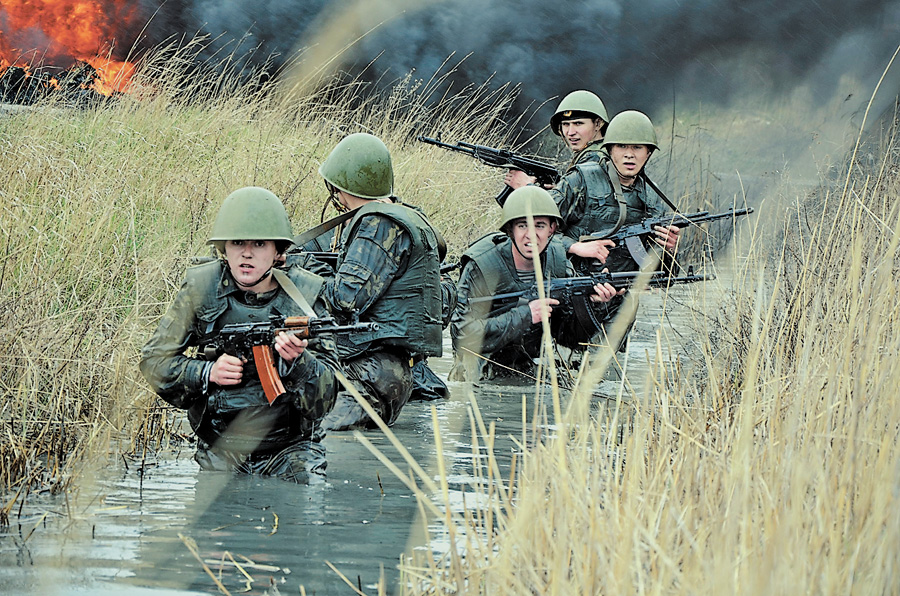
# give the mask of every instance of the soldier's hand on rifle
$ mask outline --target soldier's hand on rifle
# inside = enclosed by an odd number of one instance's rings
[[[221,354],[214,363],[210,371],[209,377],[209,381],[221,386],[236,385],[240,383],[242,379],[242,371],[244,363],[242,359],[226,354]]]
[[[597,240],[599,241],[581,242],[575,242],[568,250],[569,253],[586,258],[598,259],[601,263],[605,263],[609,253],[609,249],[615,245],[615,241],[611,240]]]
[[[542,322],[542,312],[541,303],[545,304],[548,315],[548,318],[552,313],[552,306],[555,306],[559,304],[559,300],[552,298],[546,298],[542,299],[537,299],[528,303],[531,310],[532,318],[532,323],[535,324]]]
[[[284,361],[290,362],[299,357],[308,345],[308,340],[301,339],[295,335],[282,332],[275,336],[275,349]]]
[[[668,251],[674,253],[676,250],[678,240],[681,229],[676,226],[654,226],[654,231],[656,235],[655,242]]]
[[[599,284],[594,285],[594,294],[590,296],[590,300],[595,303],[608,302],[614,297],[622,294],[626,291],[624,288],[617,291],[613,286],[608,283]]]
[[[514,189],[517,189],[532,184],[536,183],[536,177],[530,176],[521,170],[511,169],[507,171],[507,172],[504,178],[504,183]]]

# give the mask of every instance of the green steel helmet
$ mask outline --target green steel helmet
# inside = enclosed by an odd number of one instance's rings
[[[278,246],[286,248],[293,243],[293,233],[288,215],[280,199],[272,192],[263,188],[250,186],[236,190],[226,197],[217,214],[208,243],[213,245],[224,253],[225,242],[229,240],[274,240]]]
[[[376,137],[367,133],[354,133],[342,139],[319,168],[319,174],[331,185],[354,196],[367,199],[379,199],[391,196],[393,191],[393,173],[390,154],[384,143]]]
[[[504,203],[502,209],[501,223],[499,229],[504,230],[509,223],[515,220],[527,217],[528,206],[533,217],[548,217],[556,219],[558,223],[562,224],[562,218],[558,207],[548,192],[539,186],[525,186],[512,191]]]
[[[608,113],[601,99],[595,94],[586,90],[578,90],[570,93],[561,101],[550,121],[551,130],[557,135],[561,137],[561,121],[565,119],[582,117],[599,118],[605,123],[609,122]]]
[[[628,110],[620,113],[613,117],[608,126],[602,143],[604,147],[614,144],[637,145],[647,145],[654,149],[658,149],[657,137],[652,123],[648,116],[636,110]]]

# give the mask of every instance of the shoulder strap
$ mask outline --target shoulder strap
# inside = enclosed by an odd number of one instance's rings
[[[673,204],[663,192],[647,175],[643,170],[640,175],[644,180],[646,184],[651,187],[673,211],[677,213],[679,212],[678,208]]]
[[[317,314],[287,274],[278,269],[273,269],[272,273],[274,278],[285,291],[300,307],[306,316],[313,317],[317,317]]]
[[[293,241],[296,246],[301,247],[311,240],[316,238],[327,232],[355,216],[358,210],[358,208],[341,214],[318,225],[294,237]]]
[[[611,160],[607,158],[603,158],[600,163],[605,162],[607,167],[607,175],[614,190],[615,198],[619,207],[619,212],[617,221],[611,230],[607,232],[605,237],[613,234],[618,231],[625,222],[627,215],[627,207],[618,174]]]

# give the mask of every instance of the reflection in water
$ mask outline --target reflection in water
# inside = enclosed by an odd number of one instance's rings
[[[418,547],[446,553],[451,541],[438,524],[431,523],[429,538],[422,536],[424,525],[413,493],[349,433],[338,433],[325,438],[328,462],[327,480],[307,487],[274,479],[201,472],[186,452],[169,454],[140,471],[135,465],[101,470],[94,482],[80,482],[78,499],[29,494],[22,512],[11,511],[11,527],[0,532],[0,586],[9,594],[141,593],[140,588],[152,588],[154,594],[220,593],[213,580],[187,546],[195,540],[197,556],[230,593],[264,594],[272,584],[283,594],[298,594],[302,585],[308,594],[352,593],[329,563],[366,594],[377,594],[379,580],[383,572],[388,593],[396,593],[400,555]],[[487,459],[483,441],[473,448],[468,394],[471,387],[451,383],[451,400],[408,404],[392,430],[433,478],[437,478],[436,453],[431,414],[432,403],[437,411],[453,511],[475,508],[488,488],[480,484],[489,474],[473,474],[473,462],[485,467]],[[501,478],[507,478],[510,461],[535,423],[536,400],[533,386],[480,385],[474,389],[485,425],[495,425],[495,451]],[[629,384],[640,381],[646,370],[646,359],[655,352],[655,336],[659,323],[651,309],[639,319],[629,350]],[[380,432],[372,431],[365,436],[396,462],[403,461]],[[452,362],[448,340],[444,358],[430,360],[431,367],[444,379]],[[611,396],[626,385],[605,381],[599,389]],[[542,422],[538,430],[546,436],[554,429]],[[642,301],[653,310],[654,300]],[[456,535],[457,546],[465,538]]]

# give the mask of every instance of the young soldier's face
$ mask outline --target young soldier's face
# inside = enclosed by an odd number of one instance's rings
[[[560,133],[574,153],[583,149],[591,142],[595,140],[601,140],[603,136],[601,130],[604,122],[598,118],[596,121],[589,118],[575,118],[560,121]]]
[[[271,240],[230,240],[225,242],[225,254],[229,269],[234,279],[242,286],[251,286],[260,280],[272,267],[278,254],[275,242]],[[263,283],[248,289],[255,291],[267,291],[269,284]]]
[[[649,145],[634,145],[614,144],[608,146],[610,157],[618,173],[621,178],[630,179],[634,178],[643,169],[649,158],[651,151]]]
[[[556,222],[548,217],[540,216],[534,218],[535,238],[530,237],[528,226],[527,219],[523,218],[514,221],[511,226],[511,233],[513,241],[522,255],[529,259],[533,258],[534,251],[538,254],[542,253],[547,246],[557,226]]]

